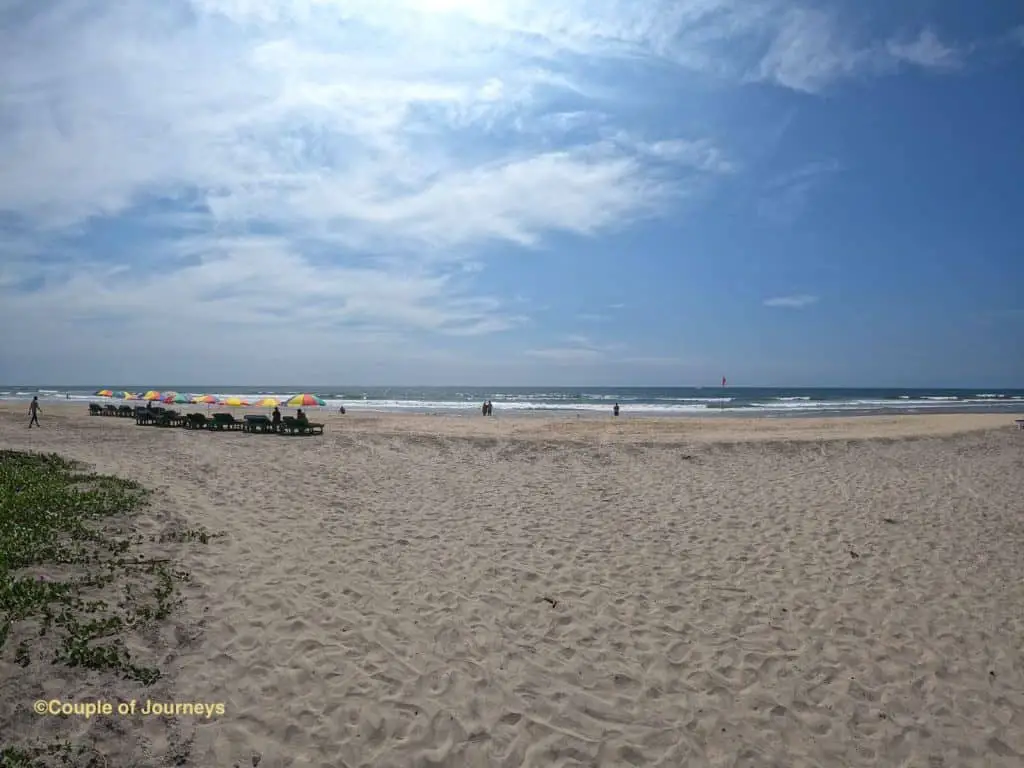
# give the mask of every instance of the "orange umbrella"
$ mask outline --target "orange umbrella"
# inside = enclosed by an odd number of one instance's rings
[[[143,395],[141,399],[148,401],[154,401],[162,399],[162,394],[158,391],[150,390]]]

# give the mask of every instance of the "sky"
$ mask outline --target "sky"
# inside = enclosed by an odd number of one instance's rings
[[[250,384],[683,385],[820,386],[1024,386],[1024,6],[1011,0],[969,4],[960,0],[675,0],[171,0],[138,4],[99,0],[0,0],[0,326],[0,384]]]

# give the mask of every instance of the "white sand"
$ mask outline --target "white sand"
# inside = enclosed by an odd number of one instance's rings
[[[162,736],[157,723],[121,722],[121,729],[144,728],[157,756],[169,749],[167,738],[192,738],[191,766],[250,766],[250,752],[262,754],[261,766],[807,766],[1020,767],[1024,762],[1024,437],[1006,416],[935,416],[794,421],[468,418],[330,415],[325,437],[296,438],[159,429],[52,405],[41,414],[43,429],[29,431],[20,404],[0,406],[0,447],[57,451],[160,490],[149,516],[176,515],[227,535],[182,555],[197,583],[179,623],[198,622],[198,640],[180,630],[165,657],[173,700],[224,701],[227,713],[211,719],[181,718]],[[93,740],[127,765],[142,758],[139,743],[98,720],[66,722],[66,733]],[[42,684],[11,664],[7,647],[0,663],[4,697],[28,708]],[[63,671],[53,690],[126,685]],[[0,732],[29,721],[6,705],[0,706]]]

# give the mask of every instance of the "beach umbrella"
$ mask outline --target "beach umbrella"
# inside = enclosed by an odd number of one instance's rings
[[[307,393],[303,393],[294,396],[287,401],[287,406],[291,407],[312,406],[325,406],[326,404],[324,400],[313,394]]]
[[[107,389],[102,389],[93,394],[94,396],[103,397],[108,397],[110,398],[114,397],[114,391]]]
[[[231,396],[221,401],[221,404],[229,406],[247,406],[251,404],[248,401],[236,396]]]
[[[167,394],[160,400],[167,404],[181,404],[188,403],[191,399],[186,395],[172,392]]]
[[[162,394],[158,391],[150,390],[143,395],[141,399],[148,401],[154,401],[162,399]]]
[[[197,404],[216,404],[218,401],[216,397],[208,394],[202,395],[197,395],[192,398],[191,402]]]
[[[134,400],[138,399],[138,394],[126,391],[119,391],[114,394],[117,398],[124,400]]]
[[[264,397],[254,403],[255,406],[260,407],[275,407],[280,405],[280,401],[276,398],[272,397]]]

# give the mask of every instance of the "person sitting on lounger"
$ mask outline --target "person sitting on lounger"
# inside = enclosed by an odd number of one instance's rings
[[[299,421],[306,421],[307,419],[305,414],[301,408],[297,410],[296,419]]]

